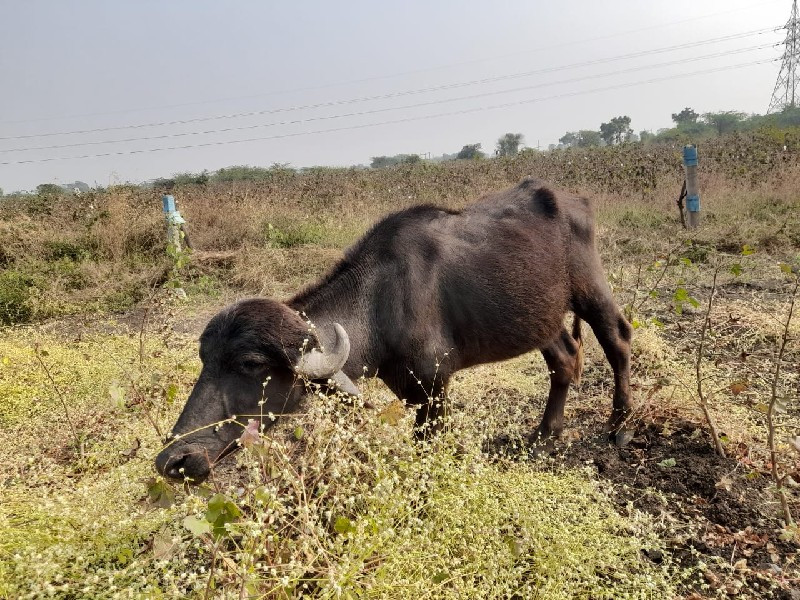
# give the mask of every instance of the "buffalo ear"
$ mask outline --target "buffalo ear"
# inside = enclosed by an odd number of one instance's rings
[[[301,356],[295,368],[298,373],[309,379],[324,379],[333,378],[335,374],[339,373],[346,362],[350,351],[350,343],[348,335],[342,326],[337,323],[333,323],[334,337],[333,343],[326,347],[324,351],[315,348]],[[350,386],[355,387],[351,381]]]

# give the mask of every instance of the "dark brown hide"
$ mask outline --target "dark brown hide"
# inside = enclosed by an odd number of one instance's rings
[[[595,246],[592,212],[588,200],[552,190],[539,180],[527,179],[514,188],[486,196],[460,212],[421,205],[389,215],[375,225],[324,278],[283,304],[270,300],[250,300],[243,315],[240,304],[226,310],[242,317],[236,328],[224,329],[215,324],[216,335],[203,334],[200,353],[216,356],[221,346],[233,364],[246,346],[260,343],[273,358],[269,373],[291,374],[297,356],[284,350],[289,338],[294,343],[308,335],[306,323],[286,315],[303,312],[317,327],[319,342],[330,342],[330,325],[338,321],[349,335],[351,349],[343,372],[353,380],[365,373],[378,375],[399,397],[418,406],[417,431],[439,429],[443,412],[442,401],[450,376],[461,368],[506,359],[540,348],[550,371],[551,387],[543,420],[532,437],[537,441],[559,435],[563,428],[563,411],[569,383],[579,376],[581,365],[580,318],[591,325],[613,369],[616,382],[610,427],[620,444],[630,437],[623,425],[630,408],[629,363],[631,330],[610,293]],[[563,326],[566,314],[573,311],[577,321],[571,334]],[[174,431],[181,434],[187,411],[196,411],[191,398]],[[223,411],[235,415],[236,406],[228,406]]]

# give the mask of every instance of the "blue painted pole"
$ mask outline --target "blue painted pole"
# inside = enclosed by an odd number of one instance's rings
[[[179,211],[177,210],[175,200],[173,196],[165,193],[162,197],[163,210],[165,214],[167,229],[167,238],[168,244],[172,244],[176,251],[180,252],[181,248],[181,227],[185,222]]]
[[[698,181],[698,154],[696,145],[686,145],[683,149],[683,158],[686,176],[686,207],[688,215],[687,224],[689,229],[695,228],[699,225],[700,217],[700,201]]]

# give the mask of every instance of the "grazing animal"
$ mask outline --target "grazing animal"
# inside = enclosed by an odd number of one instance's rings
[[[348,393],[359,394],[352,380],[364,374],[378,375],[397,396],[418,407],[416,417],[417,436],[441,427],[444,408],[442,400],[452,373],[477,364],[503,360],[539,348],[550,372],[550,390],[543,418],[531,438],[545,442],[562,433],[564,405],[570,383],[579,378],[582,366],[581,319],[591,326],[614,372],[613,408],[608,428],[620,446],[632,437],[625,423],[632,407],[629,383],[631,328],[613,299],[595,246],[593,214],[587,199],[555,191],[537,179],[526,179],[513,188],[486,196],[459,212],[426,205],[412,207],[387,216],[371,228],[323,278],[286,302],[252,298],[232,305],[213,317],[200,337],[201,373],[172,432],[172,442],[155,458],[158,471],[172,478],[205,479],[212,463],[234,449],[242,427],[234,422],[208,427],[236,415],[287,413],[296,408],[305,390],[304,380],[335,386]],[[571,333],[563,325],[567,312],[576,314]]]

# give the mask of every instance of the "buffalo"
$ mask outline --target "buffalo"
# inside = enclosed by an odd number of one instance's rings
[[[213,317],[199,339],[202,370],[185,406],[155,462],[158,471],[167,477],[202,481],[215,461],[235,449],[243,428],[233,416],[261,414],[286,414],[296,409],[310,382],[358,395],[354,380],[363,375],[377,376],[400,398],[417,407],[415,434],[423,438],[442,427],[448,381],[454,372],[474,365],[507,359],[539,348],[549,369],[550,387],[545,412],[530,441],[546,443],[562,433],[564,405],[570,383],[579,379],[582,367],[581,320],[590,324],[614,372],[613,408],[607,429],[618,445],[625,445],[632,435],[626,421],[631,411],[630,364],[631,327],[620,311],[608,286],[595,245],[593,213],[588,199],[554,190],[539,179],[528,178],[513,188],[487,195],[459,212],[423,204],[388,215],[372,227],[325,276],[285,302],[262,298],[239,301]],[[571,332],[563,325],[568,311],[575,314]]]

